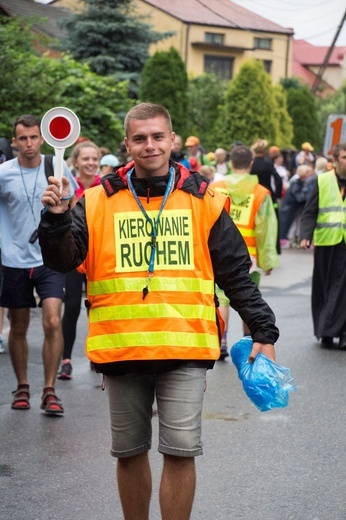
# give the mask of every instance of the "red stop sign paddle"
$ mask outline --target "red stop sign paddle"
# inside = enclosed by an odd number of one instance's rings
[[[41,123],[41,132],[44,139],[50,146],[54,147],[55,153],[55,159],[54,176],[60,181],[63,174],[63,160],[65,149],[75,143],[80,134],[80,123],[78,118],[74,112],[64,107],[57,107],[49,110],[43,117]]]

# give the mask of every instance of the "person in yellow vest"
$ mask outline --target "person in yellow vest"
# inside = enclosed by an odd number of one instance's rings
[[[219,192],[223,193],[231,198],[231,208],[230,215],[245,240],[251,260],[250,276],[258,287],[260,279],[260,270],[264,271],[265,275],[269,275],[274,267],[278,265],[278,257],[276,249],[277,221],[270,191],[260,185],[256,175],[250,175],[253,160],[252,151],[244,145],[235,147],[231,152],[230,157],[233,172],[223,180],[212,184],[212,188]],[[225,323],[225,328],[221,344],[220,359],[224,359],[228,356],[227,341],[227,329],[229,314],[229,300],[223,291],[217,287],[217,294],[220,304],[219,309]],[[251,335],[247,324],[243,321],[243,329],[244,335]]]
[[[314,182],[309,199],[306,203],[301,219],[300,230],[300,244],[302,248],[307,249],[314,243],[314,262],[311,299],[314,334],[325,348],[334,348],[334,338],[340,339],[335,346],[346,351],[346,268],[346,203],[345,199],[346,181],[346,141],[335,145],[333,152],[334,170],[318,174]]]
[[[134,160],[101,179],[101,186],[86,191],[71,212],[63,197],[68,191],[68,181],[63,178],[61,194],[58,181],[52,176],[41,201],[48,210],[41,218],[39,237],[45,263],[61,271],[68,271],[83,263],[88,281],[89,332],[86,344],[87,356],[104,375],[109,402],[112,434],[111,454],[118,459],[117,468],[118,489],[125,519],[148,520],[151,492],[151,473],[148,455],[151,444],[152,405],[156,397],[159,423],[159,452],[163,454],[163,466],[160,489],[160,506],[163,519],[189,520],[192,508],[196,482],[194,457],[202,454],[201,419],[207,369],[212,368],[220,353],[220,336],[215,297],[215,282],[221,287],[250,329],[254,343],[250,361],[260,352],[275,359],[274,342],[279,338],[274,315],[249,276],[250,259],[243,239],[229,216],[229,199],[211,189],[207,180],[198,174],[189,172],[183,165],[169,161],[174,139],[170,114],[163,106],[143,102],[130,110],[125,119],[125,144]]]

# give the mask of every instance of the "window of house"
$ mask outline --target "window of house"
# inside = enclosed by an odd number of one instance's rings
[[[269,74],[271,73],[272,63],[272,61],[270,60],[263,60],[263,63],[265,71]]]
[[[205,35],[205,42],[208,43],[219,44],[223,44],[224,40],[224,34],[206,32]]]
[[[254,48],[257,49],[271,50],[272,44],[272,39],[268,38],[261,38],[255,37],[254,40]]]
[[[232,79],[233,73],[233,64],[234,58],[230,57],[224,57],[208,55],[204,55],[204,67],[205,73],[213,73],[221,79],[225,79],[229,80]]]

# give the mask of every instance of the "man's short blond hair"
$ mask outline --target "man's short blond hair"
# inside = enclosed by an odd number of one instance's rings
[[[163,117],[166,121],[169,131],[172,132],[172,122],[171,117],[167,109],[163,106],[158,104],[150,103],[140,103],[130,109],[125,118],[124,125],[125,135],[128,136],[130,127],[131,121],[136,120],[145,120],[154,118],[159,117]]]

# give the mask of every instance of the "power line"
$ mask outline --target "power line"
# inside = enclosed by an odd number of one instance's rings
[[[317,75],[311,88],[311,93],[315,93],[321,80],[326,67],[338,37],[341,31],[343,26],[346,19],[346,10],[345,12],[336,33],[332,43],[329,48],[323,63],[320,68]]]
[[[284,0],[275,0],[275,6],[274,1],[267,3],[255,0],[231,0],[246,9],[247,9],[284,27],[294,27],[295,33],[299,33],[299,39],[307,40],[316,38],[321,35],[327,34],[334,31],[338,25],[335,19],[341,9],[340,0],[330,0],[308,5],[305,3],[300,4],[296,3],[294,9],[285,8],[281,8],[276,4],[280,1],[285,4]],[[324,19],[324,26],[329,28],[324,32],[314,32],[314,24],[319,22]],[[302,10],[306,11],[310,10],[311,14],[306,13],[306,17],[303,15],[304,25],[297,12],[297,6],[300,12]],[[305,36],[306,28],[310,29],[311,36]],[[292,6],[291,0],[288,0],[287,5]],[[326,15],[319,14],[324,11]],[[287,16],[281,11],[286,11]]]
[[[305,37],[304,40],[308,40],[317,38],[324,35],[331,33],[333,31],[339,27],[337,26],[335,26],[327,30],[311,36]],[[324,45],[320,45],[318,46],[322,46]]]

